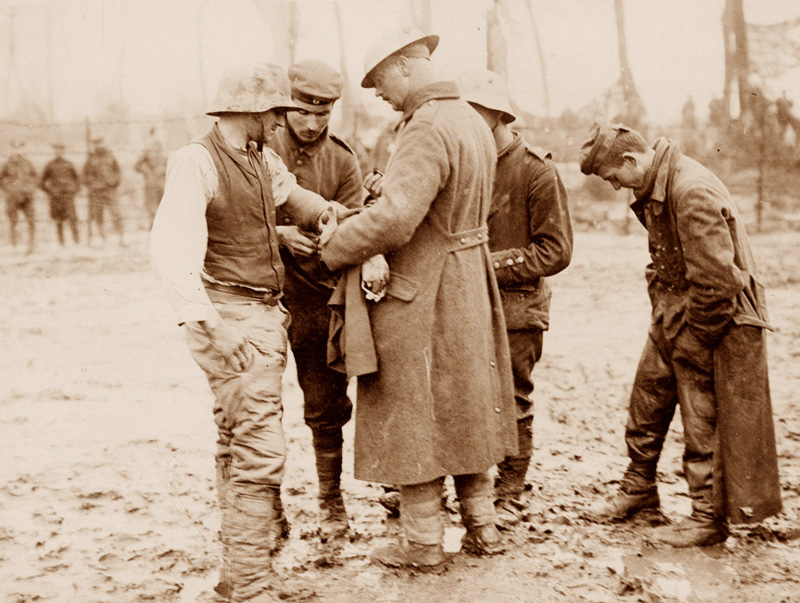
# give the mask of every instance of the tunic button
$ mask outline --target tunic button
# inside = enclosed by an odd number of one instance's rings
[[[522,257],[518,257],[516,261],[519,264],[523,263],[524,259]]]
[[[493,266],[495,269],[499,269],[500,268],[500,264],[499,262],[495,262],[494,261]]]
[[[466,238],[461,238],[460,240],[461,244],[465,244],[467,242]]]
[[[290,224],[292,220],[291,219],[290,217],[285,217],[284,219],[284,223],[286,224]]]
[[[477,235],[477,239],[480,240],[482,240],[483,236],[482,233],[478,233]]]
[[[512,266],[514,264],[514,260],[510,258],[506,262],[508,266]]]
[[[501,412],[501,408],[499,407],[495,407],[495,409],[494,409],[496,413],[500,413]]]
[[[496,365],[497,364],[493,361],[490,361],[490,366],[494,368]]]
[[[303,160],[301,159],[297,159],[296,164],[299,165],[303,165]]]

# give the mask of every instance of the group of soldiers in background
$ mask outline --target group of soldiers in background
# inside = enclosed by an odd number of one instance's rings
[[[0,171],[0,186],[5,196],[11,245],[17,247],[17,223],[21,213],[28,224],[28,253],[32,253],[36,245],[36,226],[34,204],[34,193],[39,187],[48,195],[50,216],[55,223],[59,244],[65,246],[64,227],[68,226],[75,244],[80,242],[76,201],[82,183],[86,187],[88,204],[87,239],[90,246],[94,232],[105,241],[105,213],[109,214],[119,238],[120,245],[124,245],[124,228],[119,202],[119,189],[122,181],[120,164],[100,136],[91,139],[91,148],[80,175],[73,163],[64,156],[66,145],[59,141],[52,144],[55,157],[47,163],[39,178],[33,164],[23,153],[25,142],[11,141],[12,154]],[[144,150],[133,168],[144,177],[145,209],[152,220],[163,192],[166,158],[160,143],[154,137]]]

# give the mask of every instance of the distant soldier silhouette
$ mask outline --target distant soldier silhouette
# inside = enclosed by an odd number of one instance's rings
[[[96,225],[102,239],[105,240],[104,223],[104,214],[106,210],[111,214],[114,226],[119,236],[120,245],[124,245],[124,236],[117,191],[121,182],[121,172],[118,162],[110,150],[105,146],[102,138],[97,137],[91,140],[92,148],[83,169],[83,180],[88,192],[89,210],[88,233],[88,241],[91,246],[92,232],[92,226]]]
[[[155,136],[155,128],[150,131],[151,139],[133,168],[143,176],[145,185],[144,194],[145,208],[152,222],[164,192],[164,187],[166,168],[166,157],[161,143]]]
[[[56,224],[58,239],[61,246],[65,244],[63,228],[66,221],[69,225],[75,245],[79,243],[78,221],[75,205],[75,197],[80,188],[80,181],[78,173],[74,165],[68,160],[63,157],[65,145],[61,143],[53,143],[53,148],[56,155],[45,167],[41,179],[41,188],[47,193],[50,203],[50,215]]]
[[[22,153],[24,146],[24,141],[12,141],[11,146],[13,150],[11,156],[0,171],[0,187],[4,192],[6,203],[6,212],[9,219],[11,245],[16,247],[17,243],[16,228],[18,213],[22,212],[28,222],[29,232],[29,241],[27,253],[31,253],[35,245],[34,194],[38,184],[36,172],[32,164]]]

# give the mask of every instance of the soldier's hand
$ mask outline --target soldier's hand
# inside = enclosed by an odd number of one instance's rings
[[[361,269],[362,288],[368,301],[379,301],[385,296],[386,290],[390,277],[390,271],[389,266],[383,255],[376,255],[371,258],[362,264]]]
[[[249,368],[255,357],[254,348],[243,332],[223,320],[218,315],[213,318],[199,323],[209,337],[212,346],[226,361],[234,372],[240,373]]]
[[[313,233],[306,231],[295,225],[289,226],[277,226],[279,244],[289,250],[294,256],[309,257],[315,254],[317,250],[317,241]]]
[[[377,199],[382,194],[383,180],[383,174],[376,169],[366,176],[363,181],[363,185],[367,190],[371,196]]]

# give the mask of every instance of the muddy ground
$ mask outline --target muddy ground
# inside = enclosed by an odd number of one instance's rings
[[[105,247],[57,249],[51,240],[30,257],[2,247],[0,420],[0,600],[15,602],[193,602],[205,600],[217,579],[218,550],[215,538],[218,522],[213,481],[214,428],[211,417],[212,398],[202,374],[191,359],[146,260],[147,231],[133,232],[127,248],[119,248],[112,237]],[[285,376],[285,425],[289,438],[289,458],[283,493],[292,527],[291,540],[276,560],[276,573],[285,581],[284,600],[324,602],[604,602],[709,601],[800,602],[800,347],[800,237],[797,232],[778,232],[751,237],[768,287],[771,318],[777,329],[769,338],[771,376],[785,511],[758,527],[737,527],[726,544],[699,550],[670,550],[651,547],[647,535],[662,518],[652,515],[625,525],[601,526],[581,520],[581,509],[613,489],[626,463],[623,434],[628,393],[648,325],[649,308],[642,275],[646,259],[644,235],[580,230],[576,232],[574,261],[567,271],[553,279],[552,327],[545,340],[545,356],[536,369],[535,460],[529,472],[529,522],[508,535],[511,550],[491,560],[456,555],[443,576],[398,573],[370,565],[368,551],[396,537],[398,526],[375,501],[380,488],[352,479],[352,424],[348,426],[344,486],[355,537],[336,558],[327,557],[317,544],[314,473],[310,434],[302,422],[302,398],[291,365]],[[660,469],[664,512],[671,520],[688,511],[689,501],[680,471],[681,435],[676,419]],[[460,534],[457,514],[450,513],[448,550],[456,551]]]

